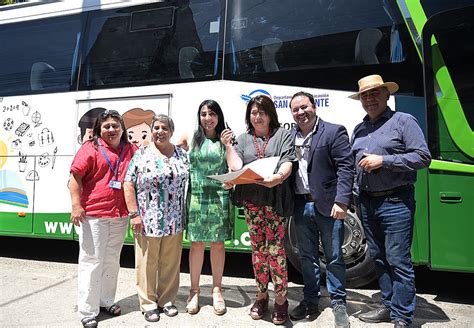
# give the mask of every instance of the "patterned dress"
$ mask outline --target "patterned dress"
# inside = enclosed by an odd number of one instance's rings
[[[218,140],[212,140],[205,138],[204,142],[199,150],[192,149],[190,152],[191,174],[188,204],[188,218],[187,237],[190,241],[211,242],[221,242],[233,238],[233,222],[230,217],[229,213],[230,209],[229,192],[223,189],[222,184],[215,180],[206,177],[209,175],[222,174],[228,172],[225,156],[225,150]]]
[[[144,235],[148,237],[162,237],[177,234],[184,230],[185,220],[185,190],[189,177],[189,160],[185,151],[181,147],[176,147],[173,155],[169,158],[162,158],[157,155],[153,145],[149,145],[137,151],[131,161],[124,181],[130,181],[134,183],[139,212],[143,220],[145,231]]]

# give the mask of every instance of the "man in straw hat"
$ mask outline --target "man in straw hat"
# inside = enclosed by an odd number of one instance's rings
[[[366,322],[394,322],[396,327],[407,327],[412,321],[415,308],[415,276],[410,254],[415,207],[414,192],[414,184],[416,180],[416,171],[430,165],[431,157],[423,133],[414,117],[405,113],[392,111],[387,105],[390,95],[398,90],[398,85],[393,82],[384,82],[380,75],[370,75],[359,80],[359,91],[349,98],[359,99],[367,114],[361,123],[355,127],[352,139],[352,151],[356,165],[355,187],[370,253],[374,260],[382,297],[382,304],[379,308],[359,315],[359,319]]]

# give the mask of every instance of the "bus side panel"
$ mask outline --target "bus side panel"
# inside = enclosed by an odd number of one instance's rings
[[[22,235],[29,236],[32,232],[32,228],[34,201],[34,191],[37,172],[36,163],[36,156],[28,157],[27,150],[31,148],[30,144],[35,142],[33,135],[34,124],[28,115],[31,111],[29,107],[25,106],[19,98],[0,98],[1,105],[0,150],[0,234],[17,235]]]
[[[33,215],[30,213],[24,213],[24,217],[21,212],[0,212],[0,235],[23,235],[31,233],[32,229],[32,221]]]
[[[30,180],[26,180],[26,163],[20,163],[20,158],[23,158],[21,162],[26,162],[22,156],[4,156],[13,154],[17,151],[14,144],[20,140],[6,134],[0,133],[0,230],[0,235],[27,235],[32,234],[34,186],[35,182]],[[30,162],[35,163],[31,159]]]
[[[234,232],[234,250],[239,251],[251,251],[251,243],[247,225],[246,222],[243,208],[235,207],[234,210],[235,216],[234,225],[235,223]]]
[[[474,194],[471,189],[474,184],[474,175],[467,173],[460,173],[430,170],[430,175],[429,179],[430,187],[430,236],[431,268],[438,269],[460,271],[474,271],[474,240],[472,235],[474,231]]]
[[[41,237],[71,239],[73,235],[70,221],[70,200],[67,186],[69,167],[71,163],[73,146],[75,113],[72,109],[75,105],[70,93],[58,93],[32,96],[9,97],[3,98],[2,107],[5,111],[6,127],[0,133],[0,156],[7,159],[2,164],[0,174],[0,230],[5,234],[14,235],[33,236],[37,234]],[[25,217],[18,213],[25,212]]]
[[[73,132],[72,125],[74,121],[75,114],[73,110],[65,110],[61,111],[58,107],[54,110],[44,115],[47,118],[56,116],[56,125],[51,124],[50,129],[57,133],[54,137],[57,144],[52,150],[49,157],[46,157],[49,162],[42,170],[38,172],[39,178],[35,185],[35,200],[33,230],[34,235],[42,238],[73,239],[75,231],[75,228],[70,219],[70,195],[68,187],[68,182],[69,170],[73,157],[67,153],[71,151],[73,147],[71,141],[76,139],[71,137]],[[68,130],[63,130],[61,122],[68,122],[67,126]],[[66,139],[66,144],[61,144],[60,139]]]
[[[415,185],[415,193],[416,207],[413,232],[413,239],[411,251],[412,261],[416,264],[428,264],[429,260],[429,232],[428,210],[429,206],[428,199],[428,170],[424,169],[417,172],[417,182]]]
[[[34,220],[33,230],[33,234],[37,237],[51,238],[56,239],[73,239],[75,234],[77,234],[78,227],[74,226],[70,219],[70,213],[35,213]]]

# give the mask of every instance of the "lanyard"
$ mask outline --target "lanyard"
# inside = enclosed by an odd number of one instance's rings
[[[270,131],[263,146],[261,152],[257,142],[255,131],[253,133],[253,139],[255,147],[257,154],[257,159],[264,158],[265,154],[265,150],[269,142],[270,138]]]
[[[97,140],[99,147],[110,169],[113,173],[115,178],[117,177],[117,173],[120,163],[122,159],[123,151],[123,144],[121,141],[121,148],[119,158],[116,165],[115,170],[110,160],[104,150],[101,144],[100,145],[100,140]]]

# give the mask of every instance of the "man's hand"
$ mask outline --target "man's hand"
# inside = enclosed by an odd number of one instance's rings
[[[369,173],[374,170],[379,168],[382,167],[383,161],[383,157],[379,155],[371,154],[364,153],[364,157],[360,160],[358,164],[361,168]]]
[[[335,202],[333,206],[331,212],[331,217],[335,219],[345,219],[347,215],[347,206],[344,204]]]

